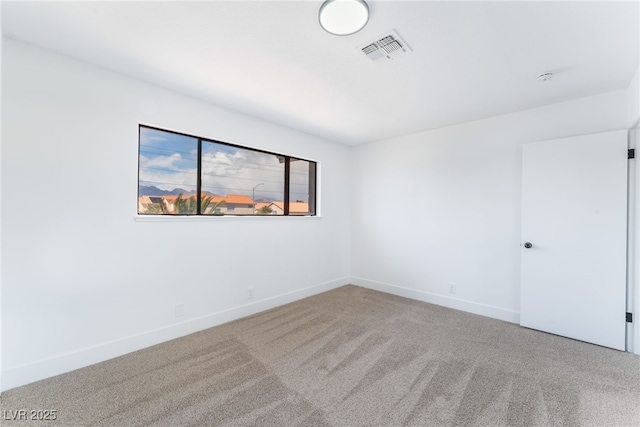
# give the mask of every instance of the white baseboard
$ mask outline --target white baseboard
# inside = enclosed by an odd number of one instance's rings
[[[47,378],[87,366],[193,333],[273,308],[349,284],[349,277],[345,277],[272,297],[186,321],[136,335],[101,344],[4,370],[2,374],[2,392],[7,390]]]
[[[519,312],[512,310],[471,301],[417,290],[370,280],[351,276],[351,284],[395,295],[425,302],[463,311],[509,322],[519,324],[520,318]]]

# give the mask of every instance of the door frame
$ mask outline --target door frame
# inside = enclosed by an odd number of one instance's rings
[[[627,266],[627,311],[633,313],[633,323],[626,323],[626,351],[640,355],[640,329],[637,325],[640,320],[640,193],[640,174],[637,165],[638,157],[640,153],[636,153],[636,158],[628,162],[628,238],[627,251],[628,255]],[[628,149],[636,149],[640,144],[640,119],[628,131]]]

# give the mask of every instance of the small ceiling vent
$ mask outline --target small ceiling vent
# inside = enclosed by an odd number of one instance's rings
[[[383,58],[392,59],[400,55],[411,52],[411,48],[407,45],[405,41],[400,38],[396,31],[390,31],[390,32],[380,37],[375,41],[369,42],[359,49],[372,61],[376,61]]]

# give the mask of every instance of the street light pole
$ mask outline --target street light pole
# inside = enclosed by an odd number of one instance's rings
[[[255,196],[255,190],[258,186],[263,185],[264,185],[264,183],[260,183],[253,187],[252,194],[252,201],[254,209],[254,214],[256,214],[257,210],[256,211]]]

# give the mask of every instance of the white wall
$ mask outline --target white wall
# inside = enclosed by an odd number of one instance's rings
[[[2,175],[0,172],[0,394],[3,390],[2,385],[3,384],[2,377],[2,316],[2,275],[2,226],[1,228],[2,220]],[[0,166],[2,163],[2,104],[0,101]],[[2,7],[0,7],[0,34],[2,34]],[[0,60],[2,57],[2,44],[0,41]],[[0,82],[2,81],[2,68],[0,65]],[[0,84],[0,100],[2,95],[2,85]]]
[[[631,128],[633,126],[637,125],[640,118],[640,67],[636,72],[627,90],[628,102],[628,120],[627,127]]]
[[[514,322],[519,322],[521,165],[521,147],[523,143],[627,128],[627,92],[621,90],[567,102],[359,146],[352,151],[352,283]],[[448,293],[450,284],[456,284],[457,294]]]
[[[2,62],[2,189],[3,207],[2,224],[2,388],[6,389],[86,365],[348,283],[349,274],[350,160],[348,147],[286,129],[14,41],[3,39]],[[142,123],[320,161],[322,218],[209,218],[199,221],[142,222],[134,220],[137,206],[137,124]],[[186,315],[176,319],[173,308],[183,302]],[[255,287],[255,299],[247,300],[249,286]]]

